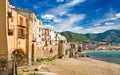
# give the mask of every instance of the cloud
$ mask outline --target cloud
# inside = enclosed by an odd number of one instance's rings
[[[69,12],[70,8],[76,5],[85,1],[86,0],[69,0],[68,2],[64,4],[54,8],[48,10],[48,11],[44,13],[46,15],[42,15],[41,18],[44,19],[48,19],[43,21],[47,21],[51,20],[54,22],[51,22],[48,26],[48,23],[46,23],[43,25],[45,28],[49,28],[53,29],[57,31],[62,31],[68,29],[72,29],[72,28],[75,24],[76,23],[84,19],[85,18],[85,14],[70,14]],[[65,17],[63,19],[63,16],[67,16]],[[53,25],[55,26],[52,26]]]
[[[50,24],[47,25],[43,25],[43,29],[44,28],[52,30],[57,30],[55,29],[57,28],[52,25],[48,25]]]
[[[76,28],[78,27],[74,27],[74,24],[81,21],[85,18],[85,14],[77,14],[79,15],[73,14],[75,15],[70,16],[66,19],[59,19],[61,20],[57,19],[55,20],[60,23],[57,23],[57,24],[53,26],[54,25],[43,25],[44,28],[50,29],[61,32],[62,31],[72,31],[70,30],[74,31],[82,28],[83,27]]]
[[[81,21],[85,18],[85,14],[78,14],[80,15],[73,14],[73,15],[66,19],[67,20],[62,21],[60,25],[58,26],[64,29],[70,28],[70,27],[74,26],[74,24]]]
[[[109,18],[104,21],[107,21],[116,20],[120,18],[120,13],[115,13],[111,14],[113,16],[111,17],[107,17]]]
[[[59,13],[59,16],[61,16],[67,13],[66,11],[63,11]]]
[[[79,26],[73,27],[73,28],[68,31],[71,31],[77,33],[83,33],[81,34],[92,33],[101,33],[111,29],[120,29],[120,25],[108,25],[106,26],[99,26],[87,28],[84,28]]]
[[[55,18],[55,16],[50,14],[44,14],[46,15],[42,15],[41,18],[43,19],[50,20]]]
[[[106,22],[105,25],[113,25],[115,23],[110,22]]]
[[[100,26],[102,24],[98,23],[96,24],[93,25],[95,26]]]
[[[45,13],[45,14],[49,13],[50,16],[50,14],[53,15],[52,18],[49,18],[50,21],[52,19],[54,23],[52,24],[44,24],[43,27],[49,29],[56,31],[62,32],[63,31],[71,31],[77,33],[101,33],[107,30],[114,29],[120,29],[120,24],[117,24],[111,21],[115,21],[120,18],[120,13],[112,12],[107,13],[102,17],[104,18],[92,21],[91,22],[89,25],[89,28],[88,26],[82,27],[84,25],[81,25],[81,22],[87,17],[86,15],[88,14],[70,14],[69,12],[71,9],[70,8],[76,5],[85,1],[86,0],[72,0],[67,3],[63,5],[61,5],[52,9],[51,9],[46,12]],[[68,17],[63,18],[61,17],[66,16]],[[47,18],[45,17],[41,17],[45,19]],[[48,19],[48,16],[47,17]]]
[[[120,25],[114,25],[100,26],[92,27],[88,28],[84,28],[80,26],[76,26],[67,28],[68,29],[59,28],[55,26],[51,25],[44,25],[43,27],[51,30],[60,31],[58,32],[67,31],[71,31],[72,32],[85,34],[88,33],[101,33],[111,29],[120,29]]]
[[[120,13],[118,13],[115,15],[116,16],[109,19],[110,20],[116,20],[120,18]]]
[[[72,0],[72,1],[66,4],[65,6],[69,6],[70,7],[76,5],[76,4],[84,2],[86,0]]]
[[[116,16],[118,18],[120,18],[120,13],[117,13]]]
[[[120,20],[120,13],[118,13],[111,11],[113,12],[106,13],[104,17],[101,19],[96,20],[96,19],[91,22],[91,24],[95,25],[93,26],[98,26],[103,25],[103,23],[106,25],[108,25],[108,22],[110,26],[111,25],[110,22],[114,21],[114,22],[118,20],[119,18]],[[112,24],[113,24],[113,23],[112,22]]]
[[[91,27],[84,30],[85,32],[83,33],[101,33],[111,29],[119,29],[120,27],[119,25],[105,25],[107,26],[103,26]]]
[[[64,2],[64,0],[55,0],[58,2]]]
[[[10,9],[11,8],[15,8],[15,6],[9,4]]]
[[[71,31],[72,32],[85,34],[88,33],[100,33],[104,32],[108,30],[115,29],[120,29],[120,24],[116,24],[118,25],[112,25],[100,26],[92,27],[92,26],[88,28],[81,27],[80,25],[78,26],[71,26],[67,28],[67,25],[66,27],[62,27],[50,25],[43,25],[43,27],[48,29],[60,32],[65,31]]]
[[[56,18],[55,17],[53,21],[57,23],[62,22],[62,19]]]
[[[71,11],[70,7],[72,7],[76,5],[85,1],[86,0],[73,0],[69,1],[69,2],[59,6],[51,9],[46,12],[46,13],[50,13],[56,15],[61,15],[61,16],[66,14],[66,12],[67,14],[70,9]]]

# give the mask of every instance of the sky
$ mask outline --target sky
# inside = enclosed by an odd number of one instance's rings
[[[86,33],[100,33],[104,32],[108,30],[115,29],[119,29],[120,31],[120,0],[10,0],[10,7],[13,7],[28,10],[33,11],[36,15],[38,19],[42,20],[43,26],[43,28],[47,28],[48,29],[60,32],[67,31],[72,31],[72,32],[85,34]]]

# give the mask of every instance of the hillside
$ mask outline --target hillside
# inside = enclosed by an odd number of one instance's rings
[[[72,41],[77,42],[75,41],[80,42],[91,42],[91,40],[84,35],[83,34],[79,34],[68,31],[64,32],[62,32],[61,35],[65,36],[67,39],[67,41]]]
[[[91,33],[85,34],[80,34],[67,31],[65,32],[63,32],[60,34],[66,37],[68,41],[73,41],[86,42],[93,42],[97,41],[111,43],[115,42],[116,43],[120,43],[120,30],[108,30],[108,31],[101,33],[95,34]]]

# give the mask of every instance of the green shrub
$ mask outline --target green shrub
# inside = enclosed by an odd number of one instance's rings
[[[24,75],[21,73],[17,74],[20,75]]]

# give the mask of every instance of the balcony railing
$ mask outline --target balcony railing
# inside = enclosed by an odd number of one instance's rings
[[[20,24],[18,26],[23,28],[27,28],[25,27],[27,26]]]
[[[25,34],[21,35],[18,35],[18,38],[25,39]]]

